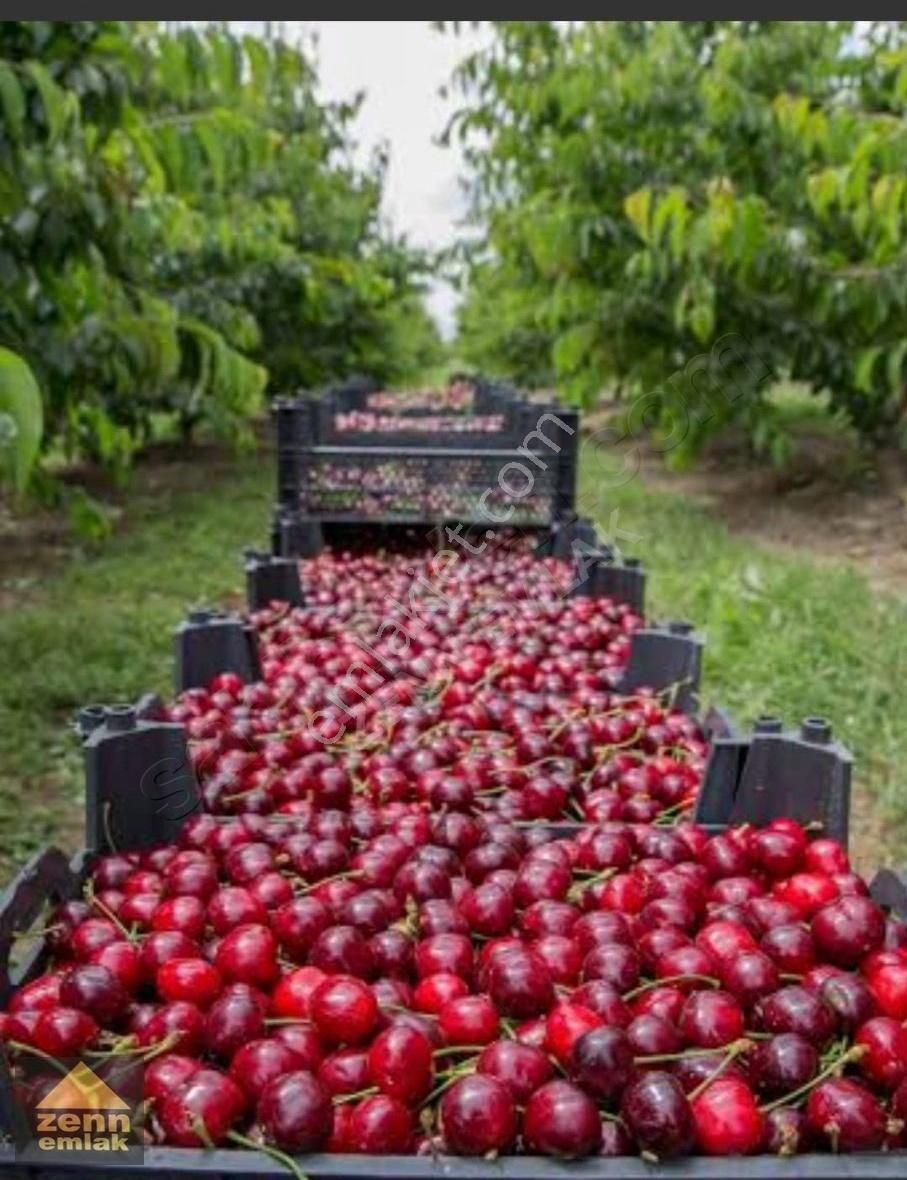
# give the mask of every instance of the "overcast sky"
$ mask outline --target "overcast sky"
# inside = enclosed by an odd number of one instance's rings
[[[290,38],[316,32],[318,40],[319,71],[323,96],[332,99],[348,99],[359,90],[367,92],[355,130],[361,158],[367,159],[375,145],[385,140],[391,152],[384,210],[397,230],[406,232],[414,242],[435,248],[452,243],[464,206],[458,183],[463,163],[455,148],[442,149],[432,142],[444,126],[451,108],[438,93],[460,58],[483,36],[468,30],[457,38],[432,31],[428,21],[302,21],[281,23]],[[445,285],[437,285],[430,295],[430,308],[448,334],[453,327],[454,292]],[[247,28],[261,27],[263,22],[231,22]]]

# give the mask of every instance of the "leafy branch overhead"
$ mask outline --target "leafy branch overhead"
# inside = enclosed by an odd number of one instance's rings
[[[390,380],[423,360],[397,326],[408,320],[425,354],[438,344],[419,297],[424,258],[387,234],[379,219],[384,164],[362,170],[350,162],[350,124],[356,103],[328,105],[315,99],[316,73],[305,49],[274,39],[239,38],[223,26],[174,29],[155,22],[0,22],[0,338],[4,359],[0,375],[0,414],[14,387],[19,418],[28,410],[29,428],[18,433],[14,478],[23,487],[42,444],[120,468],[147,438],[160,415],[176,416],[187,433],[200,425],[237,439],[266,392],[318,384],[361,367]],[[28,371],[41,396],[22,393]]]
[[[651,415],[668,433],[679,414],[689,420],[681,457],[730,422],[741,423],[759,447],[779,450],[778,426],[765,394],[775,378],[792,378],[823,394],[869,439],[888,439],[903,430],[907,363],[907,29],[899,22],[625,22],[523,22],[491,22],[493,37],[460,65],[450,87],[461,103],[447,134],[462,140],[470,167],[473,220],[486,231],[488,249],[468,257],[466,301],[461,318],[464,351],[475,363],[504,365],[523,381],[559,381],[576,399],[590,402],[604,391],[645,392]],[[714,366],[698,383],[684,377],[729,336],[746,343],[754,377],[739,398],[722,397],[723,374]]]

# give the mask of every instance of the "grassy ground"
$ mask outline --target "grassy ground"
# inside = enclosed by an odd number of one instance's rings
[[[81,831],[81,754],[66,726],[81,703],[132,700],[146,690],[169,692],[172,672],[171,632],[191,604],[204,601],[220,603],[243,589],[239,552],[244,544],[264,542],[273,486],[272,459],[260,456],[211,460],[195,471],[190,465],[156,468],[153,482],[140,472],[126,501],[118,532],[96,555],[65,561],[36,580],[0,611],[0,645],[4,666],[0,694],[0,881],[29,850],[53,838],[76,847]]]
[[[271,500],[273,460],[265,455],[232,460],[208,459],[135,477],[116,535],[94,557],[60,561],[28,583],[0,584],[0,643],[5,673],[0,682],[0,881],[35,846],[52,839],[74,848],[80,839],[81,769],[78,747],[65,728],[77,706],[90,701],[130,700],[149,689],[167,692],[172,668],[170,632],[190,604],[202,601],[224,602],[242,589],[237,553],[243,544],[263,541]],[[584,499],[603,525],[640,538],[624,547],[643,556],[650,571],[650,601],[656,615],[693,617],[707,634],[707,690],[744,719],[773,710],[793,721],[807,714],[826,714],[858,752],[858,789],[885,807],[887,848],[907,832],[907,795],[900,792],[907,737],[898,695],[907,677],[907,615],[898,602],[874,596],[857,572],[763,549],[730,535],[714,519],[677,496],[645,489],[638,480],[610,492],[604,458],[591,455],[583,473]],[[883,837],[871,807],[860,811],[866,847]]]
[[[658,617],[688,617],[707,635],[705,678],[706,692],[746,722],[762,713],[778,713],[792,724],[808,714],[832,719],[836,733],[857,755],[855,799],[861,858],[907,860],[907,729],[899,696],[907,676],[907,603],[874,593],[855,568],[768,549],[728,532],[713,516],[678,495],[644,488],[638,478],[616,485],[615,465],[600,454],[588,456],[583,469],[582,493],[586,511],[598,519],[604,532],[632,534],[635,540],[619,542],[625,551],[642,557],[649,572],[650,610]],[[834,528],[834,504],[829,504],[828,527]]]

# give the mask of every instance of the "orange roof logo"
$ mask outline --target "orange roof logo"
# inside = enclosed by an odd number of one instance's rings
[[[131,1107],[117,1095],[89,1066],[80,1062],[47,1094],[37,1104],[37,1109],[109,1111],[109,1110],[128,1111]]]

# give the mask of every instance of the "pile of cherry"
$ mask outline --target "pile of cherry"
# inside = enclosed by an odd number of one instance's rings
[[[569,1158],[634,1153],[661,1160],[694,1152],[716,1155],[893,1149],[907,1145],[907,926],[879,910],[837,843],[809,837],[791,820],[709,837],[692,825],[602,824],[566,838],[401,803],[383,808],[364,803],[351,812],[301,805],[279,816],[194,817],[178,846],[102,858],[82,899],[62,904],[50,922],[51,967],[19,991],[0,1023],[9,1053],[51,1058],[93,1053],[98,1066],[130,1056],[143,1062],[149,1141],[198,1148],[236,1142],[274,1152],[449,1153],[485,1156],[518,1151]],[[60,1079],[50,1068],[32,1091]]]
[[[536,559],[518,543],[449,566],[428,554],[327,554],[305,564],[306,608],[273,608],[256,615],[264,680],[247,686],[230,674],[180,697],[170,715],[186,724],[207,810],[187,822],[177,845],[101,857],[80,898],[61,905],[49,920],[45,973],[20,989],[0,1019],[0,1036],[13,1063],[31,1061],[26,1084],[33,1099],[59,1081],[58,1059],[84,1054],[99,1073],[134,1062],[143,1066],[147,1141],[192,1149],[237,1144],[269,1152],[300,1174],[292,1156],[315,1151],[398,1154],[678,1157],[907,1149],[907,925],[881,911],[839,845],[787,820],[710,835],[689,821],[708,745],[695,722],[647,692],[625,697],[615,690],[639,616],[611,601],[563,598],[571,573],[561,562]]]
[[[615,691],[640,616],[608,599],[564,598],[571,572],[564,562],[538,559],[518,546],[459,561],[423,555],[326,555],[305,563],[306,609],[263,611],[256,618],[264,681],[245,687],[235,677],[221,676],[209,688],[186,692],[171,710],[171,718],[186,724],[207,807],[215,813],[268,812],[301,800],[347,809],[360,797],[376,803],[411,801],[457,814],[493,814],[511,820],[663,822],[690,810],[700,781],[708,746],[695,720],[646,693],[624,697]]]

